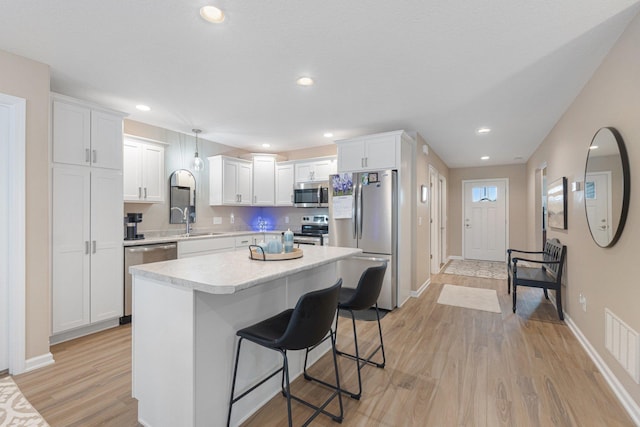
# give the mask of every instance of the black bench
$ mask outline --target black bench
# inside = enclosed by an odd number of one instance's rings
[[[564,320],[561,295],[561,282],[567,247],[554,238],[546,241],[544,251],[525,251],[513,249],[508,249],[508,293],[511,293],[511,285],[513,282],[513,312],[516,313],[516,304],[517,286],[525,286],[542,288],[546,299],[549,299],[547,289],[555,290],[556,294],[556,306],[560,320]],[[542,260],[537,260],[518,257],[512,258],[512,253],[533,254],[542,255]],[[517,263],[521,260],[537,266],[525,266]]]

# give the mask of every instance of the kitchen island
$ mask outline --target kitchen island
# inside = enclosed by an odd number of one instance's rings
[[[360,249],[323,246],[304,247],[304,257],[282,261],[268,261],[250,260],[248,251],[229,252],[130,267],[133,278],[133,396],[138,399],[138,421],[148,427],[174,426],[225,426],[231,383],[237,330],[294,307],[301,294],[333,285],[337,279],[336,262],[360,253]],[[248,343],[241,356],[236,390],[242,391],[282,364],[279,353]],[[264,404],[280,390],[280,378],[278,375],[234,405],[232,425],[236,425]],[[289,360],[292,379],[302,371],[304,352],[291,352]],[[330,346],[327,341],[310,355],[312,361],[317,360]]]

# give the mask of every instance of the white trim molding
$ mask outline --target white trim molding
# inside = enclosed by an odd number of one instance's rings
[[[636,425],[640,425],[640,407],[626,390],[607,365],[570,317],[565,312],[565,322],[574,335],[578,340],[599,370],[609,385],[616,396]]]
[[[8,156],[9,161],[8,174],[8,198],[12,213],[11,226],[8,231],[8,240],[10,247],[8,258],[8,271],[9,295],[8,300],[9,322],[9,373],[13,375],[19,374],[25,371],[26,333],[26,210],[25,192],[26,172],[25,154],[26,148],[26,99],[0,93],[0,103],[10,108],[10,120]]]
[[[416,298],[420,297],[425,290],[427,289],[431,282],[430,277],[428,280],[423,283],[419,289],[415,291],[411,291],[410,294],[411,297]]]
[[[28,359],[25,363],[25,368],[24,372],[28,372],[37,369],[50,365],[54,363],[54,359],[52,353],[48,352],[45,354]]]

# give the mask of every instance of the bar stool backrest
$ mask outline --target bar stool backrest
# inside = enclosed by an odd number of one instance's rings
[[[357,286],[355,292],[348,301],[341,303],[341,307],[348,308],[355,310],[364,310],[376,304],[378,298],[383,284],[383,281],[387,266],[386,261],[382,265],[368,268],[364,271],[360,278]]]
[[[310,292],[301,296],[295,307],[288,325],[283,335],[274,343],[274,347],[290,350],[299,350],[315,346],[325,337],[330,329],[336,314],[342,279],[339,279],[336,284],[328,288]]]

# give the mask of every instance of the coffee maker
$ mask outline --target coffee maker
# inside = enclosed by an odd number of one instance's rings
[[[125,227],[125,231],[124,240],[139,240],[144,239],[144,234],[137,234],[137,226],[142,220],[142,213],[127,213],[124,219]]]

